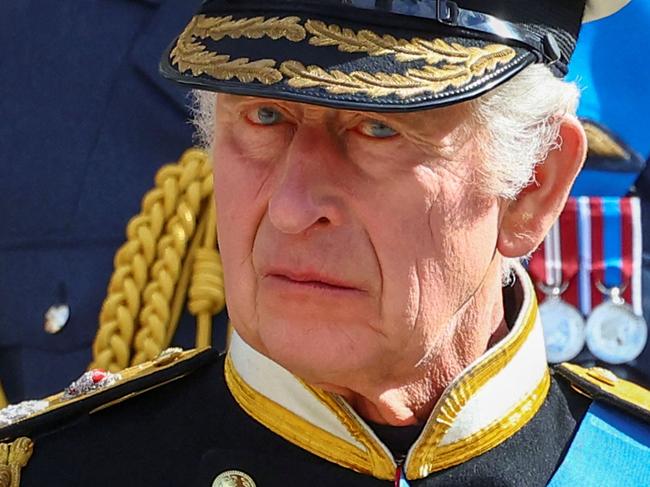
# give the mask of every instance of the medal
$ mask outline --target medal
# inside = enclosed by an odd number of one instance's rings
[[[575,200],[570,200],[560,218],[552,227],[539,250],[530,262],[529,270],[537,282],[537,287],[544,297],[539,309],[546,347],[547,360],[552,363],[569,361],[579,354],[585,343],[584,319],[576,306],[578,302],[577,279],[573,279],[578,275],[578,226]],[[567,299],[561,299],[564,294]]]
[[[568,361],[576,357],[584,347],[585,341],[585,325],[583,317],[577,309],[564,301],[560,297],[562,289],[558,287],[554,287],[539,308],[540,318],[542,323],[548,362],[557,363]]]
[[[604,293],[609,295],[609,299],[596,307],[589,316],[586,327],[586,342],[589,349],[596,358],[611,364],[620,364],[628,362],[638,357],[644,349],[647,341],[647,325],[643,317],[635,314],[632,308],[626,304],[621,296],[622,292],[620,288],[614,287],[610,289],[604,289]]]
[[[547,356],[547,360],[552,363],[558,363],[568,361],[576,357],[584,347],[585,341],[585,325],[583,317],[577,309],[564,301],[560,298],[561,288],[554,287],[539,308],[540,317],[542,324]]]
[[[635,359],[644,350],[647,340],[647,326],[640,309],[640,284],[638,280],[640,272],[641,244],[638,204],[638,200],[630,198],[602,198],[592,200],[590,204],[592,228],[592,290],[592,304],[603,301],[594,307],[587,321],[586,332],[587,347],[596,358],[612,364],[621,364]],[[626,304],[631,300],[634,306]]]
[[[642,240],[640,203],[638,198],[580,197],[569,199],[560,217],[540,247],[531,258],[528,269],[538,289],[538,297],[542,303],[539,309],[546,340],[548,360],[552,362],[570,360],[570,355],[579,347],[580,335],[584,338],[595,357],[614,364],[633,359],[641,353],[647,339],[647,327],[642,315]],[[576,307],[584,317],[589,315],[588,326],[581,334]],[[621,330],[615,330],[615,323],[620,323]]]

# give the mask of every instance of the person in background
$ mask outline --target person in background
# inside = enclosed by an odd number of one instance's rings
[[[155,173],[161,165],[175,161],[193,144],[186,90],[167,83],[158,76],[157,57],[170,38],[189,19],[199,0],[111,0],[39,2],[4,1],[0,21],[0,42],[7,47],[2,58],[3,73],[0,79],[0,211],[3,227],[0,237],[0,381],[11,404],[29,397],[43,397],[67,385],[91,363],[91,345],[98,328],[98,317],[113,267],[113,256],[125,237],[126,222],[138,212],[143,195],[152,186]],[[181,324],[176,343],[193,346],[194,323],[186,319]],[[217,328],[216,341],[223,343],[225,325]]]

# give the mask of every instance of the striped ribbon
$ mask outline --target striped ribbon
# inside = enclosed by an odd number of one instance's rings
[[[394,487],[410,487],[404,475],[404,474],[403,470],[401,466],[399,466],[396,471],[396,473],[394,481]]]
[[[580,309],[585,316],[606,298],[598,289],[598,282],[607,287],[617,286],[624,288],[623,297],[630,304],[637,315],[642,315],[641,275],[642,265],[642,236],[640,203],[637,197],[583,197],[569,199],[558,221],[552,228],[543,243],[531,258],[528,269],[535,282],[542,282],[549,286],[568,285],[562,299]],[[539,298],[543,301],[544,297],[540,292]]]
[[[579,242],[577,216],[577,202],[574,198],[570,198],[557,223],[553,225],[541,246],[533,255],[528,268],[531,275],[536,283],[543,283],[549,287],[567,287],[561,299],[576,306],[578,302],[578,285],[576,277],[580,269],[579,254]],[[541,302],[545,297],[544,293],[538,287],[538,297]]]

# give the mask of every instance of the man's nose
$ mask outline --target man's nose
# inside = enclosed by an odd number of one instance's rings
[[[321,131],[304,131],[298,130],[294,136],[285,162],[282,166],[283,172],[272,192],[268,207],[270,221],[279,231],[289,234],[298,234],[316,226],[339,225],[343,222],[343,209],[340,188],[341,174],[336,172],[341,169],[341,156],[337,150],[335,140],[324,140],[331,137]]]

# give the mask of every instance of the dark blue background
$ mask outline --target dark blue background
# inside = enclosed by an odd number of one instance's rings
[[[0,23],[0,202],[0,378],[10,401],[42,396],[61,389],[82,372],[91,360],[90,346],[97,330],[99,311],[113,267],[111,259],[124,238],[127,220],[139,211],[142,195],[153,186],[153,175],[162,164],[175,161],[192,142],[192,129],[188,121],[186,92],[159,77],[157,66],[160,54],[196,10],[199,0],[3,0]],[[59,334],[49,335],[43,330],[44,312],[61,299],[62,292],[72,311],[69,323]],[[185,317],[177,341],[186,346],[194,345],[194,321]]]

